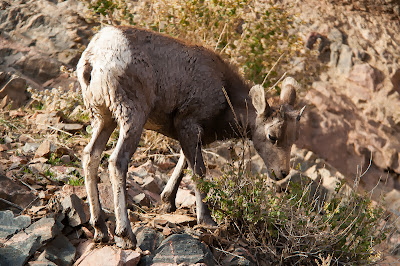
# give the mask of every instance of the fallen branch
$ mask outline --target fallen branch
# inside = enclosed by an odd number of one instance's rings
[[[20,206],[5,199],[1,198],[0,197],[0,201],[1,201],[11,206],[20,210],[21,211],[25,210]]]

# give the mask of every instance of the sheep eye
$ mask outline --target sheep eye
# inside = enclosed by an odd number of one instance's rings
[[[275,144],[277,141],[277,137],[273,136],[269,134],[268,135],[268,139],[272,142],[270,143]]]

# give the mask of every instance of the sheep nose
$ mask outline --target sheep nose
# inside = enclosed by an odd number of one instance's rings
[[[286,177],[288,174],[286,171],[281,171],[282,179]]]

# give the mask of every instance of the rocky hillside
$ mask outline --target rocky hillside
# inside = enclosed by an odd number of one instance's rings
[[[317,50],[320,61],[321,72],[310,85],[304,99],[309,106],[307,115],[308,119],[304,125],[301,137],[300,146],[311,150],[329,162],[351,180],[369,168],[360,182],[368,191],[377,185],[381,189],[388,190],[400,188],[399,178],[400,170],[400,56],[398,52],[400,48],[400,38],[397,33],[400,27],[398,11],[399,5],[386,0],[384,5],[377,1],[317,1],[309,0],[293,4],[291,0],[287,2],[288,8],[306,23],[298,29],[308,48]],[[297,67],[296,71],[303,71]],[[368,167],[371,159],[372,165]]]
[[[147,132],[128,172],[128,203],[131,209],[130,218],[135,227],[139,249],[135,251],[122,251],[109,246],[99,247],[90,242],[94,232],[88,224],[88,212],[80,162],[81,153],[88,140],[89,125],[87,113],[83,110],[78,87],[73,71],[81,53],[100,25],[89,19],[87,6],[79,0],[0,0],[0,7],[0,145],[0,265],[10,263],[14,265],[48,263],[45,265],[93,265],[101,257],[106,265],[122,263],[133,265],[139,263],[197,263],[231,265],[251,265],[256,261],[245,244],[232,241],[221,232],[211,233],[206,229],[194,226],[194,196],[189,174],[183,179],[177,201],[179,211],[172,215],[158,214],[154,208],[160,201],[160,193],[178,159],[179,145]],[[322,179],[323,187],[332,192],[337,181],[347,180],[349,184],[360,177],[360,190],[373,190],[372,196],[376,201],[384,194],[386,207],[396,215],[400,215],[400,38],[399,2],[395,1],[310,0],[296,1],[274,1],[298,17],[299,26],[295,29],[304,41],[304,48],[314,51],[318,58],[311,72],[303,58],[293,58],[292,75],[307,76],[308,72],[317,73],[304,88],[299,105],[306,104],[300,139],[293,151],[292,165],[299,168],[291,174],[294,180],[303,174],[316,181]],[[220,167],[229,162],[240,147],[233,143],[220,143],[204,150],[210,174],[220,174]],[[115,137],[108,146],[100,170],[100,192],[103,206],[107,213],[111,235],[113,224],[111,186],[107,177],[107,157],[115,141]],[[399,254],[400,236],[396,233],[389,238],[389,245],[394,254]],[[252,165],[254,172],[262,172],[264,167],[258,156],[253,154]],[[209,248],[214,241],[228,248],[224,250]]]

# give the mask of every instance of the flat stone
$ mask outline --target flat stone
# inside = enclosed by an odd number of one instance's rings
[[[40,144],[35,153],[35,156],[36,158],[41,157],[49,158],[52,152],[56,151],[57,148],[56,145],[51,142],[47,140],[46,140]]]
[[[69,132],[75,132],[79,131],[83,129],[83,125],[81,124],[62,124],[62,129]]]
[[[81,257],[81,256],[85,254],[89,254],[89,250],[90,251],[96,248],[96,244],[94,243],[92,239],[88,239],[88,240],[82,242],[78,244],[78,245],[76,248],[76,261],[78,261]]]
[[[159,186],[154,178],[150,176],[147,176],[143,181],[143,185],[141,187],[144,189],[156,194],[160,194],[161,192],[161,190]]]
[[[81,256],[79,260],[76,261],[74,265],[79,266],[90,266],[94,265],[99,266],[122,265],[126,265],[131,266],[137,265],[140,259],[140,254],[132,250],[124,250],[114,247],[110,246],[107,246],[97,249],[90,250],[86,253]]]
[[[149,253],[153,253],[160,245],[164,238],[162,234],[154,229],[153,228],[141,226],[141,227],[135,229],[133,233],[136,235],[137,243],[137,247],[139,247],[142,251],[146,251],[147,250],[151,252]]]
[[[2,198],[20,206],[22,208],[27,207],[31,202],[35,200],[35,196],[29,188],[13,181],[5,176],[0,174],[0,198]],[[7,204],[0,202],[0,209],[4,210],[12,208]]]
[[[89,217],[86,216],[84,208],[88,208],[88,207],[77,195],[73,194],[69,195],[67,195],[62,201],[61,203],[63,207],[63,211],[67,216],[69,225],[73,227],[86,223],[89,221]]]
[[[10,237],[8,236],[12,235],[18,231],[23,229],[30,225],[31,221],[30,216],[25,215],[21,215],[16,217],[15,218],[13,212],[9,210],[5,211],[1,211],[0,214],[0,238],[4,239]]]
[[[60,122],[62,114],[58,112],[52,112],[48,113],[40,113],[36,115],[36,119],[35,121],[37,125],[38,129],[48,129],[48,126],[52,126],[56,125]]]
[[[178,264],[190,264],[203,263],[207,265],[214,265],[213,257],[211,252],[208,247],[203,244],[200,240],[196,239],[191,236],[187,234],[174,234],[165,239],[161,244],[159,248],[155,251],[155,255],[151,263]]]
[[[58,265],[64,266],[71,265],[75,257],[76,252],[76,248],[72,245],[67,237],[63,235],[58,235],[57,237],[48,243],[46,245],[41,255],[39,256],[38,261],[43,260],[48,260]]]
[[[197,219],[196,218],[185,215],[177,214],[164,214],[159,216],[160,219],[165,220],[170,223],[172,224],[181,225],[186,225],[193,226],[197,223]]]
[[[34,142],[35,140],[36,139],[32,138],[32,136],[27,134],[21,134],[23,135],[19,136],[18,141],[21,142],[25,143],[28,142]]]
[[[135,203],[141,205],[141,206],[145,206],[149,207],[150,205],[150,200],[146,195],[145,193],[141,193],[137,195],[132,198]]]
[[[195,205],[196,199],[195,200],[195,195],[192,194],[192,191],[185,189],[178,189],[176,197],[176,204],[180,206],[180,207],[184,207],[189,208]]]
[[[55,263],[44,258],[40,258],[42,259],[34,261],[30,261],[29,260],[28,265],[33,266],[57,266],[57,264],[55,264]]]
[[[21,266],[25,264],[31,255],[33,255],[36,250],[41,246],[40,242],[40,236],[33,234],[28,234],[23,231],[21,231],[5,242],[0,251],[0,265],[4,265]]]
[[[23,146],[22,150],[25,154],[29,153],[33,153],[34,152],[39,148],[40,144],[38,143],[32,143],[28,142]]]
[[[63,229],[63,225],[59,222],[57,221],[53,218],[48,218],[44,217],[32,224],[24,230],[28,234],[36,235],[40,237],[40,244],[42,244],[52,239],[56,236],[60,234],[62,229]]]

